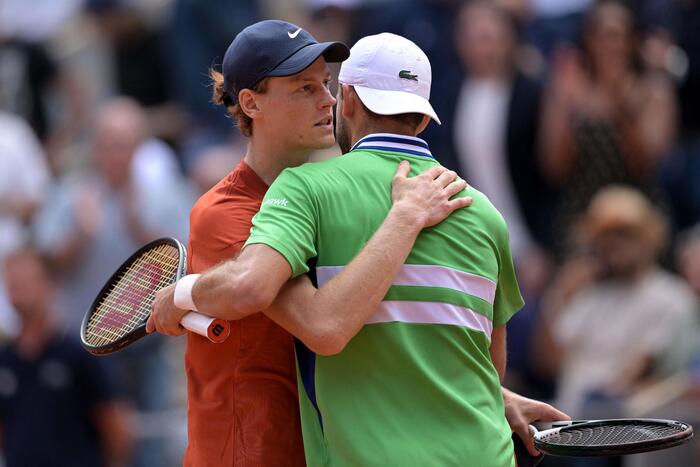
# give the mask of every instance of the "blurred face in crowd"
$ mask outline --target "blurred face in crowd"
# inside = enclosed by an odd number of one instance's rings
[[[293,154],[297,151],[328,148],[334,144],[335,140],[333,129],[333,106],[336,102],[328,87],[331,80],[330,72],[324,59],[320,57],[310,66],[298,74],[286,77],[269,77],[265,93],[250,91],[239,96],[242,108],[254,119],[254,135],[264,138],[275,138]],[[306,160],[297,161],[291,160],[286,162],[288,166],[298,165]]]
[[[615,227],[609,227],[595,236],[593,243],[594,249],[603,271],[608,276],[621,278],[632,277],[649,265],[655,253],[639,226],[625,225],[620,225]]]
[[[633,25],[631,13],[623,6],[613,3],[604,3],[594,8],[586,24],[584,36],[584,44],[596,72],[603,72],[611,68],[625,67],[629,65],[633,51]]]
[[[456,32],[457,50],[462,61],[471,74],[478,76],[501,76],[510,72],[512,68],[513,55],[516,44],[516,36],[511,23],[505,13],[500,11],[498,7],[480,2],[469,4],[461,9],[456,22]]]
[[[94,144],[94,153],[96,168],[103,179],[110,185],[116,188],[126,185],[130,179],[131,165],[134,153],[143,141],[146,124],[146,120],[142,110],[136,103],[126,99],[117,99],[104,107],[98,116]]]
[[[39,316],[45,313],[49,305],[51,297],[51,286],[48,272],[40,259],[33,252],[19,252],[7,256],[5,263],[5,278],[8,296],[12,304],[22,318],[31,318]]]

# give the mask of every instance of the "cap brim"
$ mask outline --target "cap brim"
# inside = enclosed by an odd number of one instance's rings
[[[441,126],[441,122],[428,100],[416,94],[403,91],[396,91],[380,90],[358,86],[353,86],[364,105],[371,111],[380,115],[393,115],[409,113],[418,113],[426,115],[432,119]]]
[[[350,52],[347,46],[340,42],[325,42],[321,43],[312,44],[302,48],[282,62],[274,69],[265,76],[289,76],[301,72],[307,68],[321,56],[329,63],[341,62],[349,58]]]

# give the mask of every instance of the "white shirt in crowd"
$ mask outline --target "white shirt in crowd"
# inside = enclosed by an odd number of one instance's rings
[[[511,88],[508,82],[492,80],[467,79],[463,84],[458,99],[455,120],[455,130],[454,139],[460,164],[466,171],[471,185],[484,193],[501,213],[509,226],[511,248],[516,259],[525,253],[532,245],[533,241],[526,225],[515,195],[515,190],[509,173],[506,149],[506,136]]]
[[[575,417],[582,416],[581,410],[590,394],[610,386],[640,357],[659,358],[665,353],[680,325],[688,320],[695,311],[696,300],[692,291],[681,279],[655,267],[639,280],[631,284],[618,281],[605,281],[587,288],[576,294],[554,325],[553,336],[561,346],[567,350],[558,384],[557,407]]]
[[[20,202],[41,203],[50,179],[49,169],[41,145],[30,126],[22,118],[12,114],[0,111],[0,201],[0,261],[0,333],[13,335],[17,330],[17,318],[8,301],[5,293],[3,276],[4,260],[7,254],[21,246],[25,239],[26,232],[23,223],[14,215],[1,208],[2,204]]]

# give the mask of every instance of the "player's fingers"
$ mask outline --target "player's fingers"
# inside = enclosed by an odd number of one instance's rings
[[[395,174],[395,178],[406,178],[408,175],[410,171],[410,164],[409,162],[404,160],[405,161],[401,161],[399,165]]]
[[[440,165],[436,165],[421,173],[419,176],[425,178],[429,180],[434,180],[442,174],[448,170]]]
[[[445,194],[448,199],[460,192],[467,187],[467,182],[462,179],[458,178],[452,182],[447,185],[444,189]]]
[[[448,201],[447,205],[449,213],[451,213],[458,209],[470,206],[473,201],[472,197],[460,197],[462,198],[457,198],[453,200]]]
[[[155,330],[155,320],[152,314],[148,319],[146,325],[146,332],[150,334],[151,333]]]
[[[435,184],[443,188],[457,179],[458,177],[457,173],[450,170],[446,170],[438,176],[435,180]]]
[[[571,420],[570,416],[548,404],[543,404],[538,419],[540,421],[552,421]]]

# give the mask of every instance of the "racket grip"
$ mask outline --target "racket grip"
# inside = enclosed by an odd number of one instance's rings
[[[198,334],[209,339],[212,343],[220,343],[225,341],[228,337],[230,333],[230,323],[225,320],[211,317],[194,312],[189,312],[181,319],[180,324],[185,328],[190,331]]]

